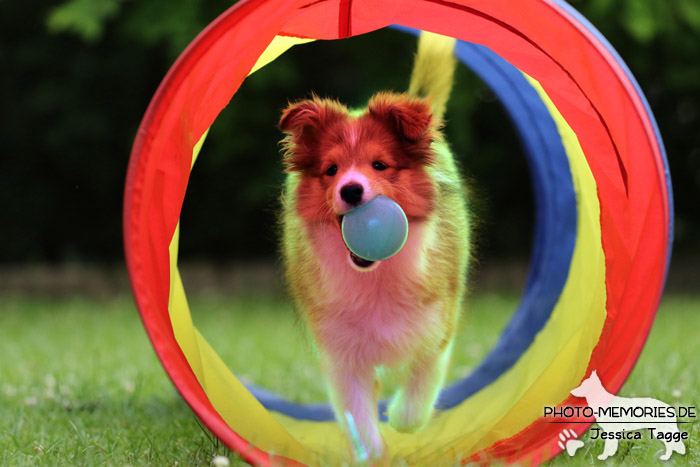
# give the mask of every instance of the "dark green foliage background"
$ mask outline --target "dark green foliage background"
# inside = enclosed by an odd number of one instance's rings
[[[41,262],[118,262],[122,258],[121,203],[125,172],[134,135],[150,99],[169,66],[194,36],[231,3],[226,1],[158,0],[71,0],[64,2],[29,0],[25,2],[0,2],[0,133],[2,160],[0,179],[0,263]],[[181,249],[182,259],[225,262],[240,258],[275,257],[275,209],[282,179],[276,123],[286,102],[314,93],[338,98],[352,106],[361,106],[372,93],[381,89],[404,90],[410,70],[415,39],[394,31],[381,31],[349,40],[317,43],[295,48],[247,80],[214,125],[193,174],[183,213]],[[700,4],[697,0],[580,0],[572,3],[607,36],[634,72],[655,113],[667,147],[676,200],[676,253],[698,253],[700,244],[700,218],[697,207],[700,190]],[[447,132],[472,187],[479,224],[479,257],[527,257],[530,248],[533,210],[526,165],[517,138],[500,106],[483,84],[465,69],[460,69],[449,111]]]

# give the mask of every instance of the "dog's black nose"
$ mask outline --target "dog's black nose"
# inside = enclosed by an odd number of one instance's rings
[[[340,195],[343,201],[354,206],[361,202],[363,191],[363,186],[352,182],[352,184],[348,184],[342,187],[340,191]]]

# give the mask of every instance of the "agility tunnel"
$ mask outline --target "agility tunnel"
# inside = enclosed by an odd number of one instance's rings
[[[331,464],[349,460],[348,448],[327,404],[300,405],[259,388],[245,388],[193,325],[177,265],[180,213],[192,167],[210,126],[248,75],[269,63],[292,46],[315,40],[337,40],[391,27],[413,33],[422,30],[458,38],[457,57],[483,79],[503,103],[522,142],[529,165],[536,207],[534,242],[527,285],[520,304],[495,348],[469,377],[445,387],[430,425],[415,435],[398,434],[385,425],[383,430],[391,457],[403,459],[410,465],[452,464],[471,461],[540,464],[560,452],[558,433],[572,427],[579,435],[588,425],[551,422],[543,417],[543,407],[584,405],[568,393],[595,369],[609,392],[617,393],[633,367],[647,337],[661,297],[670,256],[672,233],[672,194],[665,153],[655,120],[634,78],[612,47],[586,20],[561,0],[453,0],[406,0],[391,2],[368,0],[243,0],[221,15],[192,42],[164,78],[144,116],[131,155],[124,196],[124,232],[127,266],[137,306],[155,351],[178,391],[209,430],[251,464]]]

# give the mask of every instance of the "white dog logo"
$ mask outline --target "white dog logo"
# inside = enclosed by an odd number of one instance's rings
[[[641,435],[637,433],[628,433],[644,429],[649,429],[652,438],[661,440],[665,445],[666,451],[659,459],[668,460],[674,451],[682,455],[686,452],[682,434],[677,427],[676,418],[673,407],[661,401],[651,398],[632,398],[618,397],[606,391],[595,370],[590,377],[585,380],[576,388],[570,391],[576,397],[585,398],[588,405],[593,410],[597,423],[602,431],[598,436],[605,439],[604,452],[597,457],[602,461],[616,453],[619,439],[640,439]]]

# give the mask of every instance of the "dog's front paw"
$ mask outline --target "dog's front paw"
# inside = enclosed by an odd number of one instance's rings
[[[355,461],[362,462],[369,460],[373,460],[377,461],[386,457],[386,445],[377,425],[358,425],[349,411],[344,412],[346,426],[351,444]]]
[[[423,428],[428,422],[432,413],[432,405],[424,406],[418,404],[413,400],[411,404],[403,395],[401,391],[388,407],[389,423],[396,431],[407,433],[413,433]]]

